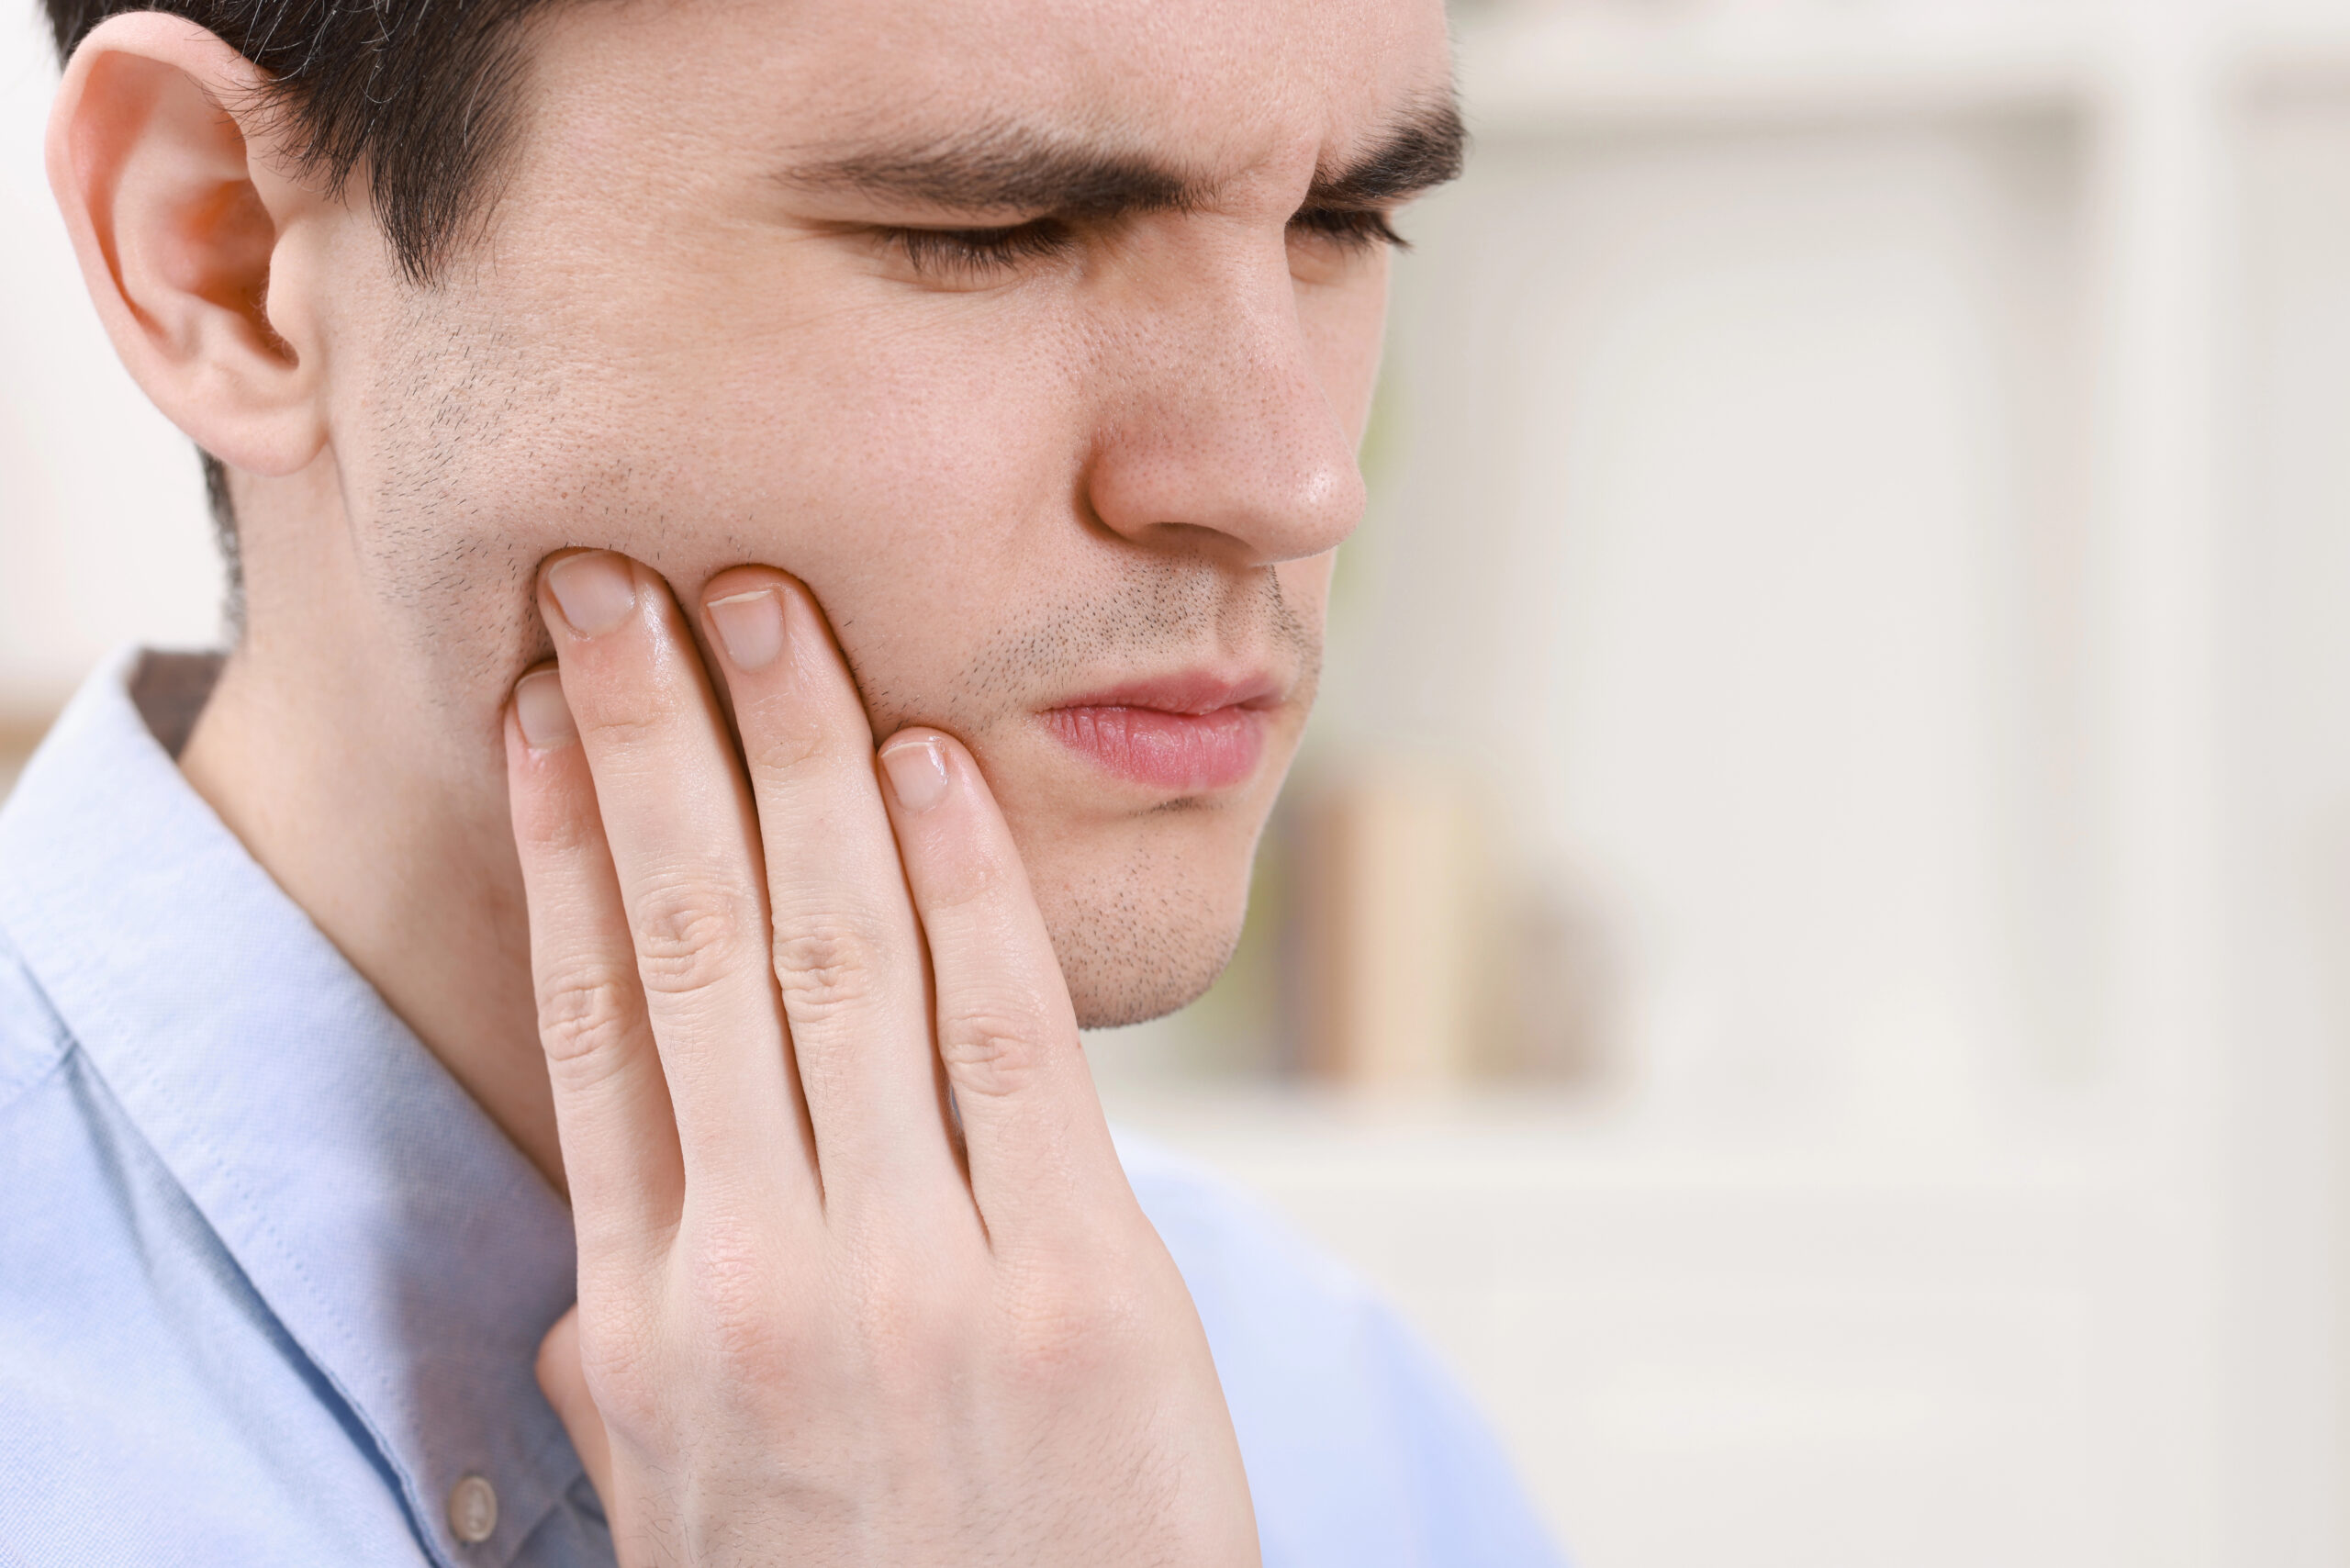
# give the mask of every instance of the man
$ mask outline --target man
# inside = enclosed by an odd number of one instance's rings
[[[224,662],[127,659],[76,699],[0,822],[0,1540],[41,1563],[1502,1563],[1549,1560],[1490,1440],[1386,1314],[1236,1200],[1159,1158],[1111,1148],[1076,1031],[1162,1014],[1206,987],[1236,938],[1251,851],[1310,703],[1330,554],[1355,523],[1393,211],[1459,162],[1437,0],[553,0],[184,1],[173,14],[48,0],[66,66],[50,140],[50,174],[100,314],[131,374],[205,452],[241,579],[241,634]]]

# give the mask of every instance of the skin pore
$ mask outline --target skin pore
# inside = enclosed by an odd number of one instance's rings
[[[231,464],[247,577],[247,630],[181,761],[188,777],[263,863],[536,1162],[561,1181],[505,787],[501,711],[517,677],[553,651],[533,597],[539,563],[573,545],[614,550],[646,564],[689,603],[725,567],[766,562],[806,582],[832,624],[878,738],[922,723],[958,737],[984,772],[1024,860],[1081,1023],[1130,1023],[1181,1005],[1214,980],[1240,928],[1250,857],[1312,700],[1331,554],[1362,507],[1355,458],[1375,377],[1387,270],[1380,217],[1449,171],[1454,139],[1443,14],[1436,0],[580,0],[532,25],[520,137],[487,220],[429,288],[401,277],[367,214],[271,172],[259,128],[212,118],[255,172],[252,209],[221,224],[220,252],[256,252],[284,382],[241,405],[202,364],[203,335],[124,355],[164,409]],[[1263,756],[1239,786],[1189,793],[1116,776],[1059,739],[1047,715],[1087,695],[1186,674],[1262,687]]]

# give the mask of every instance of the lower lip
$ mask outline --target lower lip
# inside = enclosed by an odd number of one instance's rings
[[[1173,794],[1194,795],[1228,790],[1247,781],[1256,771],[1264,749],[1266,715],[1259,710],[1235,705],[1195,715],[1130,706],[1086,706],[1049,710],[1044,716],[1049,728],[1065,745],[1090,757],[1112,774]]]

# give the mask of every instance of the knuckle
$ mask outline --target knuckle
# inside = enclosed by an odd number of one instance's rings
[[[648,992],[683,994],[704,989],[729,971],[742,948],[744,929],[749,923],[738,900],[714,891],[697,880],[671,877],[648,884],[632,902],[630,917],[632,935],[643,984]]]
[[[546,790],[524,791],[515,796],[519,808],[514,814],[518,843],[526,866],[545,862],[565,862],[594,845],[601,829],[590,808],[579,808]]]
[[[1081,1281],[1072,1276],[1052,1275],[1026,1282],[1010,1304],[1002,1349],[1011,1374],[1024,1384],[1048,1388],[1089,1382],[1119,1356],[1136,1314],[1115,1286],[1098,1279]]]
[[[601,1405],[621,1405],[659,1385],[659,1369],[653,1347],[656,1338],[630,1318],[611,1318],[594,1323],[582,1321],[577,1349],[583,1375]]]
[[[789,713],[764,712],[757,734],[745,738],[745,763],[755,778],[786,784],[811,772],[819,772],[836,765],[841,750],[826,725],[802,717],[796,704]]]
[[[879,946],[871,932],[857,921],[835,919],[776,933],[773,953],[774,966],[789,1011],[797,1018],[836,1013],[875,995]]]
[[[576,1348],[581,1378],[598,1409],[610,1425],[634,1428],[648,1427],[656,1412],[662,1392],[670,1381],[659,1352],[661,1339],[657,1325],[641,1311],[606,1305],[608,1309],[592,1315],[582,1311]]]
[[[923,902],[928,911],[937,914],[991,903],[1002,895],[1013,876],[1012,868],[993,847],[985,845],[966,844],[959,852],[944,857],[929,869]]]
[[[1017,1092],[1037,1079],[1046,1061],[1041,1032],[1033,1015],[1013,1007],[958,1011],[942,1021],[938,1044],[941,1058],[957,1090],[997,1098]]]
[[[708,1226],[698,1235],[684,1282],[709,1351],[715,1362],[748,1383],[766,1386],[792,1371],[797,1333],[768,1241],[753,1224]]]
[[[549,1060],[574,1077],[596,1077],[611,1065],[631,1036],[634,1009],[631,987],[623,977],[599,966],[556,974],[542,980],[538,1002],[542,1042]]]
[[[593,736],[599,750],[609,754],[624,754],[662,745],[674,734],[677,716],[675,704],[657,694],[634,694],[641,706],[623,707],[589,681],[574,703],[575,719],[584,735]]]

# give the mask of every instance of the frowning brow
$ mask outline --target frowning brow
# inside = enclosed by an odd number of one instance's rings
[[[1458,177],[1462,171],[1469,138],[1456,106],[1443,100],[1404,120],[1369,152],[1337,167],[1318,170],[1308,193],[1308,205],[1346,209],[1382,208],[1398,204]]]
[[[1205,204],[1214,195],[1212,182],[1147,155],[1060,140],[1023,128],[992,129],[896,147],[879,145],[833,152],[778,173],[779,184],[803,191],[843,191],[953,212],[1050,214],[1077,219],[1102,219],[1146,212],[1191,209]],[[1388,207],[1458,175],[1467,140],[1459,114],[1449,101],[1408,116],[1367,152],[1315,173],[1307,205],[1352,208]]]
[[[834,190],[958,212],[1013,212],[1092,218],[1191,207],[1203,191],[1181,172],[1135,154],[1055,140],[1024,129],[989,130],[896,148],[882,146],[845,151],[781,172],[777,178],[789,188],[812,191]]]

